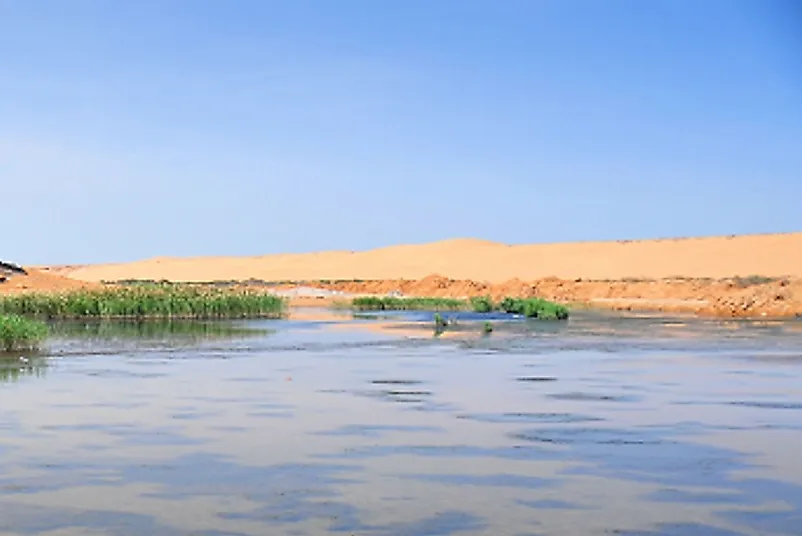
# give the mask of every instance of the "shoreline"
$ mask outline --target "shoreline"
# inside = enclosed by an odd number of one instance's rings
[[[716,279],[702,278],[628,279],[608,281],[585,280],[580,278],[570,280],[551,277],[530,281],[513,279],[500,283],[481,282],[432,275],[419,279],[282,281],[276,282],[252,280],[240,281],[213,281],[188,284],[201,286],[220,287],[275,294],[287,298],[289,307],[335,307],[342,302],[361,296],[379,296],[430,297],[465,299],[484,296],[497,300],[507,297],[518,298],[540,298],[574,307],[604,310],[688,314],[706,317],[776,319],[802,318],[802,278],[781,278],[759,277]],[[116,283],[88,283],[30,269],[27,274],[9,277],[0,284],[0,295],[26,293],[54,293],[111,286]]]
[[[691,314],[708,317],[781,319],[802,318],[802,279],[774,278],[753,282],[747,279],[710,280],[706,279],[683,279],[628,281],[590,281],[549,278],[528,282],[517,280],[496,284],[450,279],[435,275],[418,280],[341,281],[337,282],[317,281],[300,282],[266,287],[275,292],[291,292],[295,288],[318,289],[335,293],[329,296],[290,296],[290,305],[294,307],[328,306],[339,300],[354,296],[382,296],[393,294],[410,297],[436,297],[465,299],[480,296],[489,296],[494,299],[506,297],[525,298],[536,297],[569,305],[606,310],[653,312]]]

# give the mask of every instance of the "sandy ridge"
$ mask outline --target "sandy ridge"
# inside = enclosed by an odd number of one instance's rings
[[[417,245],[401,245],[360,252],[335,251],[300,254],[283,254],[247,257],[158,258],[129,263],[59,268],[57,273],[79,280],[93,282],[132,279],[146,279],[197,282],[221,280],[261,279],[266,281],[360,279],[367,280],[420,279],[434,273],[454,279],[499,283],[512,279],[535,280],[551,277],[569,279],[619,280],[629,278],[657,279],[681,276],[688,278],[724,278],[757,274],[774,277],[802,277],[802,233],[630,241],[518,245],[508,245],[479,240],[461,239]]]

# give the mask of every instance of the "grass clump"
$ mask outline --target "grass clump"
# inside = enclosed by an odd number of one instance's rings
[[[569,309],[563,305],[539,298],[505,298],[496,305],[489,297],[477,297],[465,300],[446,298],[407,298],[385,297],[358,297],[351,302],[351,308],[361,311],[401,311],[412,310],[435,311],[471,311],[479,313],[488,313],[496,311],[500,311],[511,314],[519,314],[529,318],[535,318],[547,320],[563,320],[569,317]]]
[[[352,307],[357,310],[364,311],[402,311],[411,310],[452,311],[467,310],[467,303],[463,300],[448,298],[420,298],[374,297],[357,297],[352,302]]]
[[[470,304],[473,311],[479,313],[487,313],[491,312],[495,310],[495,305],[490,297],[475,297],[470,299]]]
[[[568,318],[569,314],[568,308],[564,306],[550,301],[537,298],[528,298],[524,299],[514,298],[505,298],[499,305],[499,309],[507,313],[523,315],[528,318],[537,318],[547,320],[563,320]]]
[[[59,294],[44,294],[32,293],[0,297],[0,314],[14,314],[49,319],[105,318],[138,318],[224,319],[241,318],[276,318],[282,315],[285,304],[284,300],[276,296],[233,289],[203,288],[179,285],[138,285],[94,290],[82,290]]]
[[[0,351],[9,352],[36,349],[43,340],[47,336],[48,330],[46,325],[39,321],[28,319],[18,315],[0,315]]]

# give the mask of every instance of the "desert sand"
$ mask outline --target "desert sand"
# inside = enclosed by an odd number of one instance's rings
[[[277,281],[420,279],[432,274],[454,279],[499,283],[512,279],[531,280],[553,277],[562,279],[619,280],[630,278],[655,279],[672,277],[701,278],[723,278],[756,274],[773,277],[802,277],[802,233],[656,240],[523,245],[508,245],[472,239],[459,239],[420,245],[400,245],[362,252],[335,251],[303,254],[284,254],[249,257],[158,258],[123,264],[108,264],[66,268],[57,272],[71,278],[90,282],[143,279],[196,282],[255,279]]]
[[[286,289],[303,285],[354,294],[383,294],[396,291],[411,296],[471,297],[480,295],[528,297],[536,296],[567,303],[582,303],[604,308],[698,313],[729,317],[747,316],[802,317],[802,233],[654,240],[526,245],[508,245],[472,239],[460,239],[421,245],[400,245],[362,252],[337,251],[243,257],[158,258],[123,264],[41,267],[29,271],[29,275],[12,277],[0,286],[0,292],[65,290],[123,280],[165,280],[184,282],[243,281],[263,290]],[[326,299],[300,297],[292,301],[297,305],[323,305]],[[260,282],[285,283],[267,286]]]
[[[95,288],[101,285],[96,283],[81,281],[40,270],[28,268],[26,274],[3,274],[4,279],[0,284],[0,294],[14,294],[32,291],[37,292],[61,292],[81,289],[86,288]]]

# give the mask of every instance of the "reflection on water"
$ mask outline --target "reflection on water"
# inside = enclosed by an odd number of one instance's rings
[[[104,339],[130,339],[167,341],[174,343],[181,341],[196,342],[200,340],[219,338],[233,338],[265,333],[266,330],[257,330],[222,321],[153,320],[131,321],[116,321],[101,320],[85,322],[81,321],[59,322],[51,325],[51,335],[61,338]]]
[[[495,320],[492,336],[481,336],[482,317],[456,317],[457,337],[431,337],[431,315],[408,313],[391,316],[176,325],[63,325],[44,355],[0,359],[0,534],[222,535],[313,534],[420,535],[471,534],[533,535],[602,534],[665,536],[799,535],[802,524],[802,462],[796,453],[802,441],[802,336],[798,323],[723,322],[582,313],[566,324]]]
[[[22,377],[30,376],[37,377],[44,377],[47,366],[47,360],[41,357],[34,356],[27,352],[27,355],[21,356],[16,353],[8,354],[0,353],[0,383],[7,382],[16,382]]]

